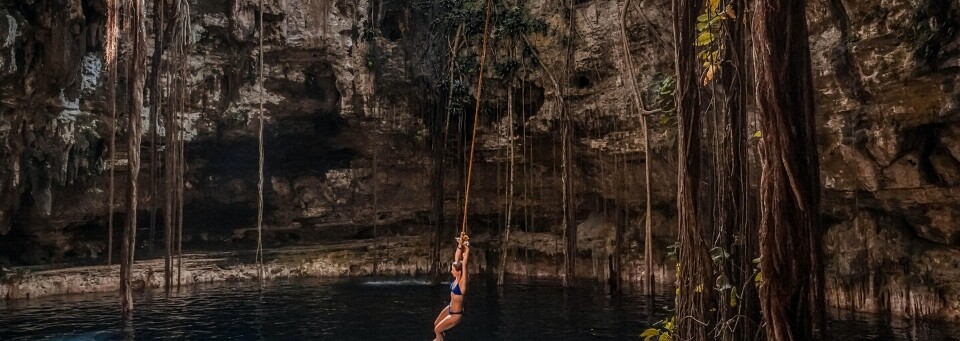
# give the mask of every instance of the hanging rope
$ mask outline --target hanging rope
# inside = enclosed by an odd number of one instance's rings
[[[258,133],[259,149],[258,172],[259,176],[258,181],[258,201],[257,224],[257,246],[256,259],[258,266],[258,274],[261,284],[263,283],[264,270],[263,261],[262,231],[263,213],[263,207],[264,161],[263,132],[264,122],[263,99],[264,90],[263,87],[263,38],[264,34],[263,21],[263,0],[259,1],[259,29],[260,33],[259,42],[259,124]]]
[[[491,4],[492,0],[487,0],[483,34],[481,56],[478,79],[478,83],[476,97],[476,102],[470,150],[465,192],[464,203],[462,227],[461,232],[466,233],[468,214],[469,199],[471,180],[473,161],[475,149],[476,134],[481,101],[480,100],[482,92],[483,80],[483,74],[486,56],[488,31],[491,12]]]

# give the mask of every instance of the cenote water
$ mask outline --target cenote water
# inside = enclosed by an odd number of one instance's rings
[[[159,293],[137,294],[134,320],[126,326],[117,320],[119,308],[115,294],[77,295],[0,303],[0,340],[152,340],[156,339],[217,340],[431,340],[432,323],[449,298],[448,286],[417,279],[364,278],[360,279],[309,279],[269,282],[261,291],[257,283],[223,283],[186,288],[169,296]],[[500,289],[488,277],[471,279],[463,322],[447,334],[448,340],[639,340],[638,336],[649,323],[646,298],[636,293],[612,296],[600,285],[564,289],[554,281],[514,279]],[[954,340],[960,329],[933,323],[914,323],[860,315],[831,322],[834,340]],[[673,298],[665,295],[657,298],[654,307],[655,320],[670,314],[665,308]]]

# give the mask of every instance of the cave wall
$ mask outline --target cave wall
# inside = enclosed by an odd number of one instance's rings
[[[926,0],[891,3],[875,1],[832,1],[813,2],[807,15],[811,25],[811,44],[817,89],[821,175],[824,186],[824,220],[829,228],[824,239],[828,265],[828,294],[843,306],[869,310],[888,310],[909,314],[958,316],[960,288],[955,271],[960,267],[960,218],[960,183],[957,175],[959,170],[960,90],[956,87],[960,76],[960,5],[952,1]]]
[[[960,4],[946,0],[879,1],[811,0],[808,15],[816,84],[828,262],[833,296],[864,292],[844,299],[851,307],[906,310],[921,298],[939,311],[959,311],[960,284],[950,269],[960,268],[960,90],[956,86],[960,72]],[[446,39],[435,35],[427,17],[400,0],[265,0],[266,228],[268,246],[427,233],[431,222],[431,139],[428,118],[435,115]],[[104,100],[103,47],[104,2],[99,0],[13,1],[0,6],[0,157],[7,166],[0,173],[0,263],[33,264],[81,260],[101,261],[104,251],[107,170],[125,163],[106,160],[106,139],[111,124]],[[616,208],[628,210],[628,245],[633,262],[639,258],[645,185],[642,178],[644,163],[651,162],[655,234],[661,247],[672,243],[675,230],[676,135],[670,120],[652,122],[651,160],[644,160],[639,118],[628,109],[629,83],[623,76],[618,28],[620,2],[608,0],[577,1],[574,37],[569,39],[564,8],[549,0],[529,0],[525,5],[549,26],[546,33],[529,36],[542,64],[563,83],[575,133],[574,187],[579,240],[585,275],[606,276],[596,265],[610,252]],[[214,2],[194,0],[191,4],[194,51],[189,61],[187,175],[185,243],[194,247],[249,247],[256,218],[257,152],[257,0]],[[503,192],[508,145],[517,146],[515,224],[523,233],[516,246],[548,256],[555,254],[562,215],[556,85],[543,71],[528,73],[515,93],[528,110],[515,130],[527,137],[510,142],[505,126],[506,82],[489,78],[482,104],[494,112],[481,116],[470,217],[477,232],[495,236],[503,224]],[[670,2],[659,0],[636,3],[628,33],[643,87],[650,96],[659,81],[673,72]],[[455,225],[462,198],[457,158],[466,149],[454,142],[444,181],[446,225]],[[142,210],[140,240],[145,240],[148,214]],[[566,39],[574,43],[570,65],[566,65]],[[149,207],[151,195],[143,192],[140,207]],[[122,172],[118,172],[117,192],[123,191]],[[662,265],[666,252],[656,253]]]

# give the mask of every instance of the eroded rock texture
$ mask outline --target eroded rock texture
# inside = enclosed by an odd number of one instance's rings
[[[443,155],[446,234],[452,236],[462,204],[463,160],[470,115],[444,115],[447,38],[437,30],[430,15],[400,0],[266,0],[264,12],[266,143],[266,238],[268,247],[401,235],[431,236],[434,156],[431,149],[440,134],[435,122],[443,121],[450,132]],[[879,1],[812,0],[808,16],[818,98],[819,129],[825,201],[826,243],[833,296],[853,308],[960,316],[960,284],[952,271],[960,262],[960,122],[960,38],[960,4],[946,0]],[[526,0],[530,14],[547,22],[547,32],[528,35],[539,62],[512,85],[496,75],[489,78],[483,95],[470,215],[474,232],[494,236],[502,229],[508,145],[516,148],[513,262],[507,268],[518,273],[558,272],[562,207],[558,94],[564,93],[574,132],[573,173],[581,275],[605,278],[618,208],[626,209],[629,271],[623,276],[639,279],[645,162],[651,162],[655,236],[660,250],[673,241],[676,158],[675,126],[669,119],[653,121],[651,160],[644,159],[639,117],[627,106],[631,95],[619,41],[619,1],[605,0],[576,1],[572,30],[565,9],[554,1]],[[101,0],[12,1],[0,6],[0,156],[6,166],[0,169],[0,263],[29,264],[102,260],[105,252],[107,143],[110,125],[103,55],[105,5]],[[193,53],[185,66],[189,71],[185,240],[187,248],[252,248],[256,215],[258,72],[258,0],[196,1],[191,1]],[[627,30],[648,103],[655,103],[659,82],[674,72],[668,0],[636,1]],[[506,120],[507,94],[511,90],[518,113],[512,142]],[[141,211],[141,243],[145,240],[150,214]],[[502,51],[509,41],[494,39],[493,50]],[[152,195],[143,192],[140,207],[149,208]],[[663,265],[666,251],[656,251],[657,263]]]

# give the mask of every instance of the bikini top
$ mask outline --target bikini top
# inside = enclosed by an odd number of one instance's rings
[[[459,283],[455,281],[456,282],[451,283],[451,292],[455,295],[460,295],[462,296],[463,294],[460,288]]]

